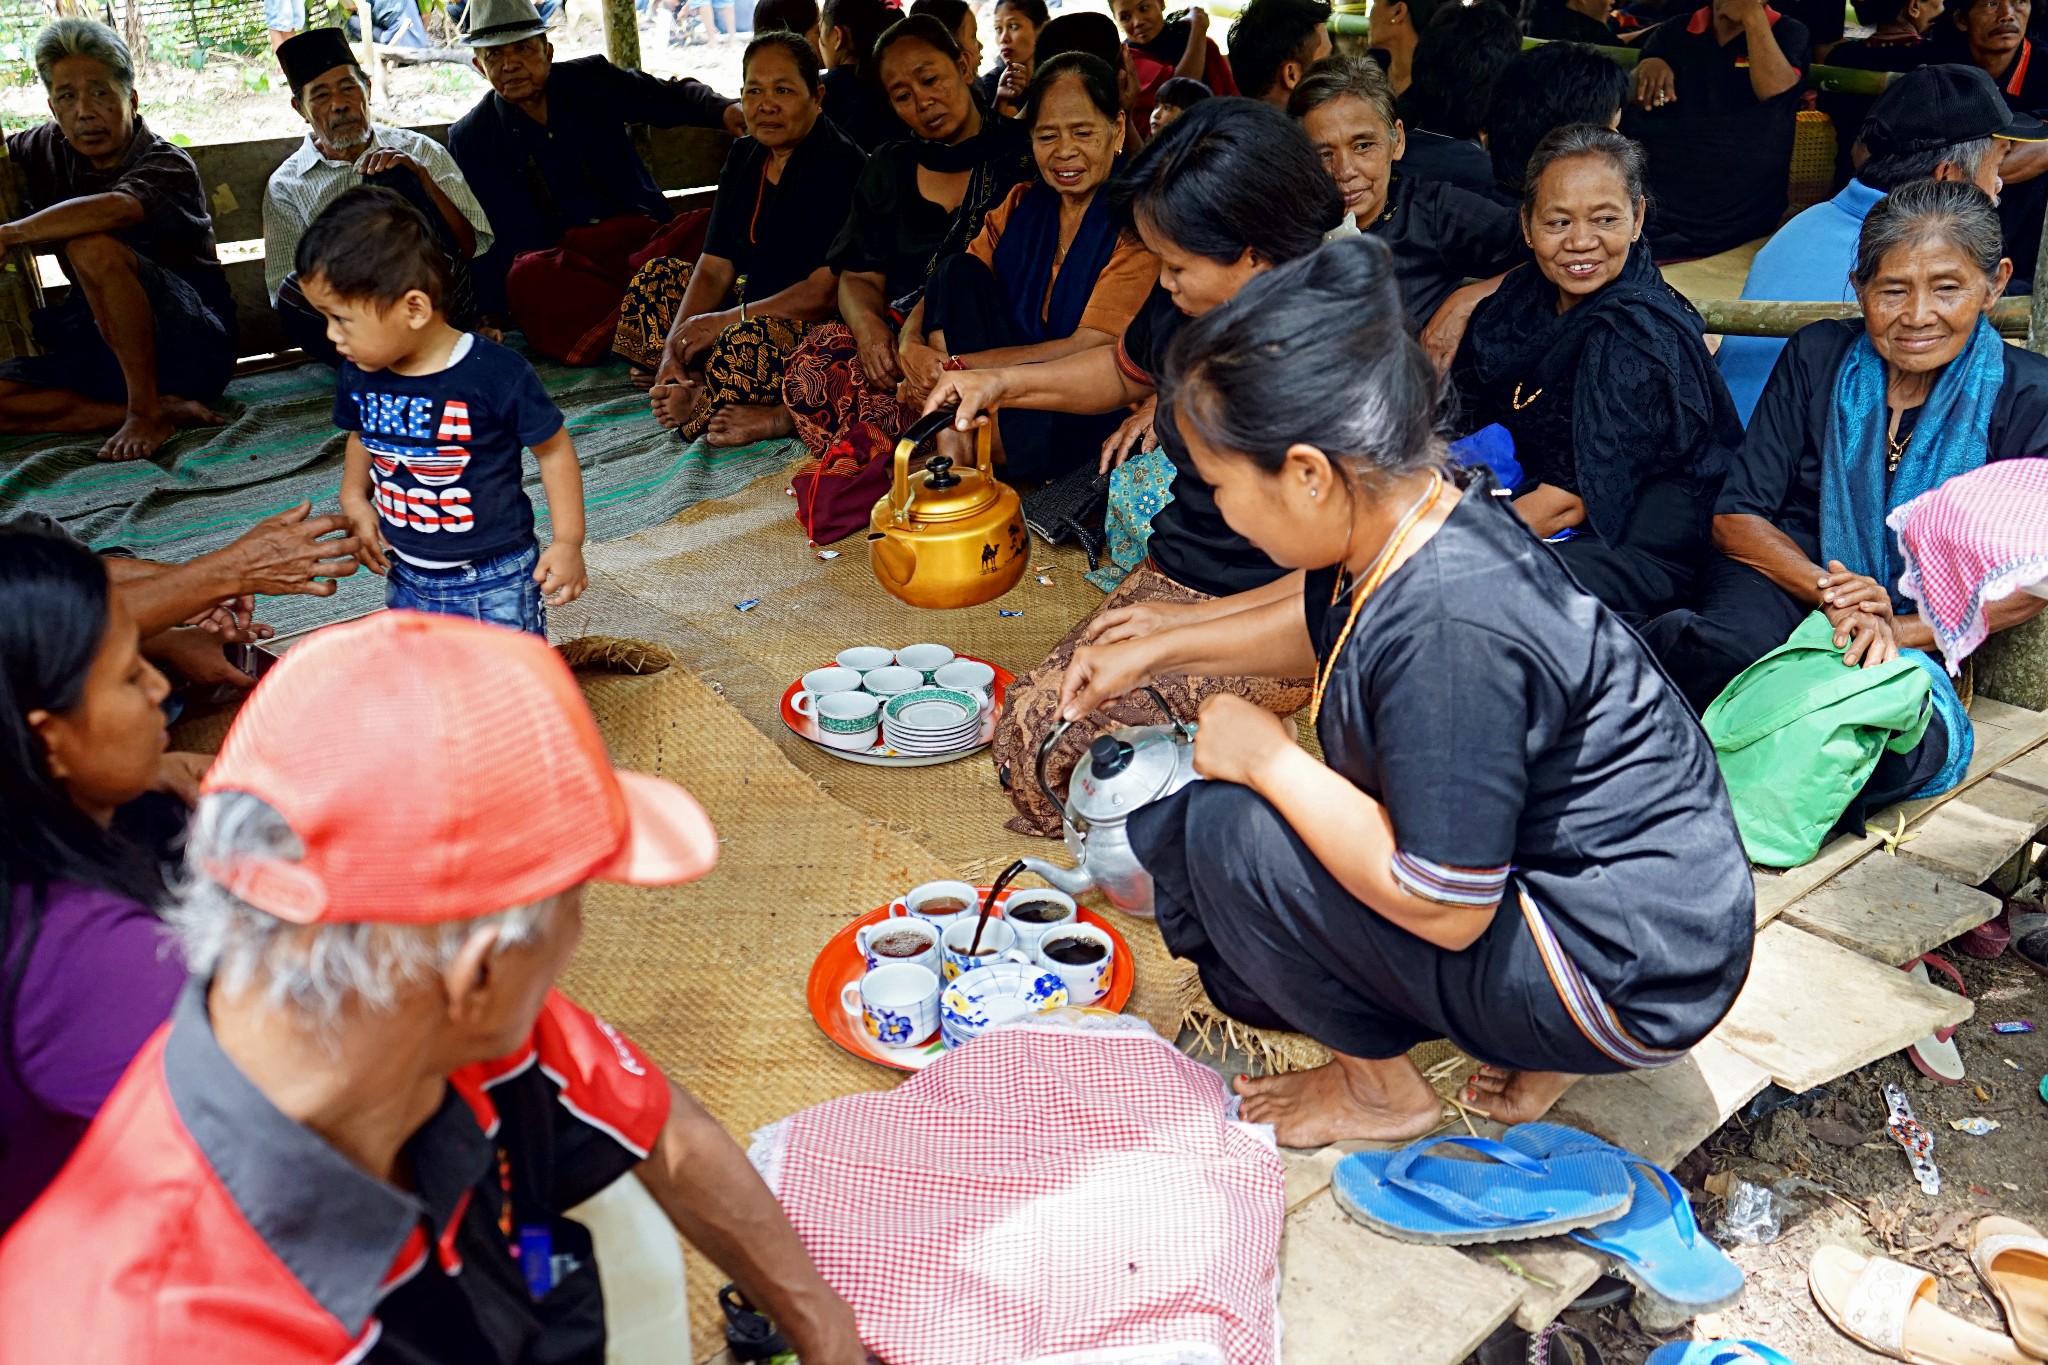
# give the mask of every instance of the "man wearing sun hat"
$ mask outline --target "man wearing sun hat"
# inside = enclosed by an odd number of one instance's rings
[[[532,350],[579,365],[609,359],[615,312],[640,259],[670,254],[694,260],[702,239],[701,218],[676,216],[638,152],[630,125],[709,127],[742,137],[746,126],[738,105],[694,79],[666,79],[616,66],[601,54],[556,62],[544,25],[531,0],[469,0],[463,39],[492,89],[448,130],[448,147],[494,226],[495,243],[474,265],[478,305],[486,315],[503,315],[519,326]]]
[[[194,975],[171,1020],[137,1056],[64,1171],[0,1245],[0,1360],[81,1362],[603,1362],[605,1316],[589,1234],[563,1212],[633,1172],[678,1226],[771,1315],[808,1365],[858,1365],[865,1358],[851,1311],[821,1279],[776,1203],[730,1137],[626,1039],[551,989],[576,944],[586,881],[665,886],[702,876],[717,858],[717,838],[698,803],[669,781],[615,770],[567,667],[537,638],[466,620],[395,612],[319,633],[288,654],[246,703],[207,778],[188,844],[189,881],[172,913]]]

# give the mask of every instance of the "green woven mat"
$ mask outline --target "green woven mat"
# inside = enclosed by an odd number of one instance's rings
[[[101,435],[0,438],[0,518],[22,509],[46,512],[96,548],[122,547],[141,557],[180,562],[228,543],[261,518],[311,499],[317,512],[336,510],[344,439],[332,425],[333,377],[324,367],[305,365],[233,381],[222,406],[235,415],[226,427],[179,432],[152,460],[109,465],[95,459]],[[538,359],[535,369],[565,415],[583,467],[588,539],[615,540],[668,519],[700,501],[725,497],[802,454],[799,443],[776,440],[732,449],[684,444],[654,423],[622,364],[574,369]],[[383,580],[359,571],[332,598],[267,597],[258,614],[282,633],[297,632],[368,613],[383,603]],[[544,523],[546,505],[534,459],[527,455],[524,482]]]

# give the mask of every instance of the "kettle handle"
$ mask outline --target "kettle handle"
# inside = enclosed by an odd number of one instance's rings
[[[902,433],[895,446],[892,485],[890,497],[891,511],[897,520],[904,520],[909,508],[909,460],[918,448],[952,423],[956,409],[941,409],[920,417]],[[992,476],[993,468],[991,448],[994,419],[992,414],[988,423],[976,429],[975,466]]]
[[[1035,772],[1039,786],[1054,807],[1064,811],[1065,801],[1052,789],[1047,772],[1047,762],[1053,748],[1071,727],[1073,722],[1062,720],[1056,723],[1041,743],[1036,758]],[[1140,689],[1149,695],[1174,728],[1184,737],[1192,739],[1194,729],[1178,718],[1156,688],[1148,684]]]

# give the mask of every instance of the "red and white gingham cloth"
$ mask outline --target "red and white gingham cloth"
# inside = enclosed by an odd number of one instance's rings
[[[1898,535],[1905,566],[1899,590],[1919,604],[1951,673],[1987,638],[1985,606],[2048,579],[2048,459],[1998,460],[1956,477],[1892,510],[1886,524]]]
[[[1150,1032],[1079,1031],[1025,1024],[999,1029],[938,1060],[894,1090],[834,1099],[761,1130],[752,1154],[826,1279],[854,1307],[868,1348],[890,1365],[1277,1365],[1278,1252],[1284,1213],[1283,1163],[1263,1131],[1228,1120],[1221,1079]]]

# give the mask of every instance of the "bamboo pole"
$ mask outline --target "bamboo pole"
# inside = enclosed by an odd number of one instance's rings
[[[2033,278],[2032,293],[2029,303],[2029,325],[2025,340],[2028,349],[2038,354],[2048,353],[2048,221],[2044,221],[2041,241]]]
[[[1858,69],[1816,65],[1808,69],[1808,82],[1812,88],[1823,92],[1870,96],[1881,94],[1893,78],[1892,73],[1866,71]],[[1329,31],[1337,35],[1365,35],[1370,29],[1365,5],[1345,4],[1334,11],[1328,23]],[[1626,68],[1633,69],[1642,58],[1637,48],[1618,45],[1611,46],[1601,45],[1593,49]],[[1549,39],[1523,38],[1523,48],[1530,49],[1541,46]]]
[[[607,54],[613,65],[623,69],[641,70],[642,60],[636,10],[633,0],[602,0],[602,12]]]
[[[1828,319],[1852,319],[1862,316],[1855,303],[1793,302],[1733,299],[1693,300],[1711,334],[1784,338],[1813,322]],[[2018,298],[2006,298],[1994,306],[1990,319],[2001,336],[2015,340],[2028,340],[2035,312],[2043,305]]]

